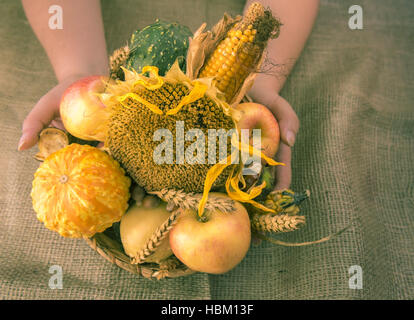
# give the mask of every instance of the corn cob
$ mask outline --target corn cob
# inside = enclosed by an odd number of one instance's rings
[[[215,77],[214,84],[224,95],[225,100],[230,103],[239,91],[248,75],[256,70],[260,61],[265,47],[269,39],[277,37],[279,33],[280,23],[277,19],[272,16],[271,12],[267,10],[259,3],[253,3],[248,9],[242,20],[234,25],[228,32],[225,39],[221,41],[212,54],[207,58],[206,62],[200,72],[199,77]]]

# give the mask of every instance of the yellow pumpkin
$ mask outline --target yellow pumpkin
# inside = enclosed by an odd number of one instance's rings
[[[89,237],[108,228],[115,222],[119,221],[128,207],[130,181],[118,163],[106,153],[94,147],[87,145],[72,144],[53,153],[45,159],[36,172],[33,182],[31,195],[34,209],[37,214],[37,218],[49,229],[56,231],[62,236],[74,238]]]

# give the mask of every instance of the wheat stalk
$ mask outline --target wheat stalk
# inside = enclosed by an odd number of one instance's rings
[[[281,215],[267,214],[260,214],[254,213],[251,218],[251,222],[252,228],[257,231],[270,232],[288,232],[293,231],[298,229],[305,224],[305,217],[297,215],[293,216],[286,214]]]
[[[110,68],[110,72],[111,78],[116,78],[121,68],[121,66],[125,66],[126,60],[128,59],[130,51],[128,45],[125,46],[120,48],[114,51],[112,55],[110,56],[109,60]]]
[[[181,209],[176,209],[170,216],[161,226],[157,228],[157,229],[145,245],[143,249],[141,249],[131,261],[132,264],[139,264],[145,262],[145,259],[155,252],[158,247],[168,234],[169,232],[176,223],[179,215],[182,211]]]
[[[188,209],[197,210],[199,202],[202,196],[201,194],[191,193],[187,193],[181,190],[163,189],[160,191],[148,192],[157,196],[167,203],[170,208],[173,206],[178,207],[184,209]],[[218,197],[207,201],[205,209],[210,211],[217,210],[225,213],[230,212],[235,210],[234,204],[234,200],[223,198]]]

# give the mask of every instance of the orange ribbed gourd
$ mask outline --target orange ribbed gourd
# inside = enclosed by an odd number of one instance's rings
[[[47,157],[35,173],[31,194],[34,209],[37,214],[37,218],[49,229],[56,231],[62,236],[74,238],[89,237],[108,228],[115,222],[119,221],[128,207],[130,180],[118,163],[106,153],[94,147],[87,145],[71,144]]]

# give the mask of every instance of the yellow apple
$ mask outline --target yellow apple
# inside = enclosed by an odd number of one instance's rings
[[[157,207],[153,207],[132,205],[123,216],[120,223],[120,230],[121,240],[125,253],[134,258],[140,250],[142,250],[147,242],[154,233],[158,227],[168,219],[171,213],[166,210],[166,204],[161,202]],[[168,237],[163,240],[154,253],[146,258],[145,262],[159,262],[173,254],[169,245]]]
[[[206,221],[203,222],[199,220],[197,211],[189,209],[184,211],[179,217],[177,222],[170,232],[169,237],[170,245],[173,252],[177,258],[191,269],[196,271],[217,274],[224,273],[232,269],[242,261],[246,254],[250,246],[251,236],[250,222],[248,214],[243,205],[235,201],[235,210],[227,213],[219,211],[205,211]],[[220,197],[228,198],[225,194],[213,193],[209,195],[209,201],[214,201],[215,198]]]

